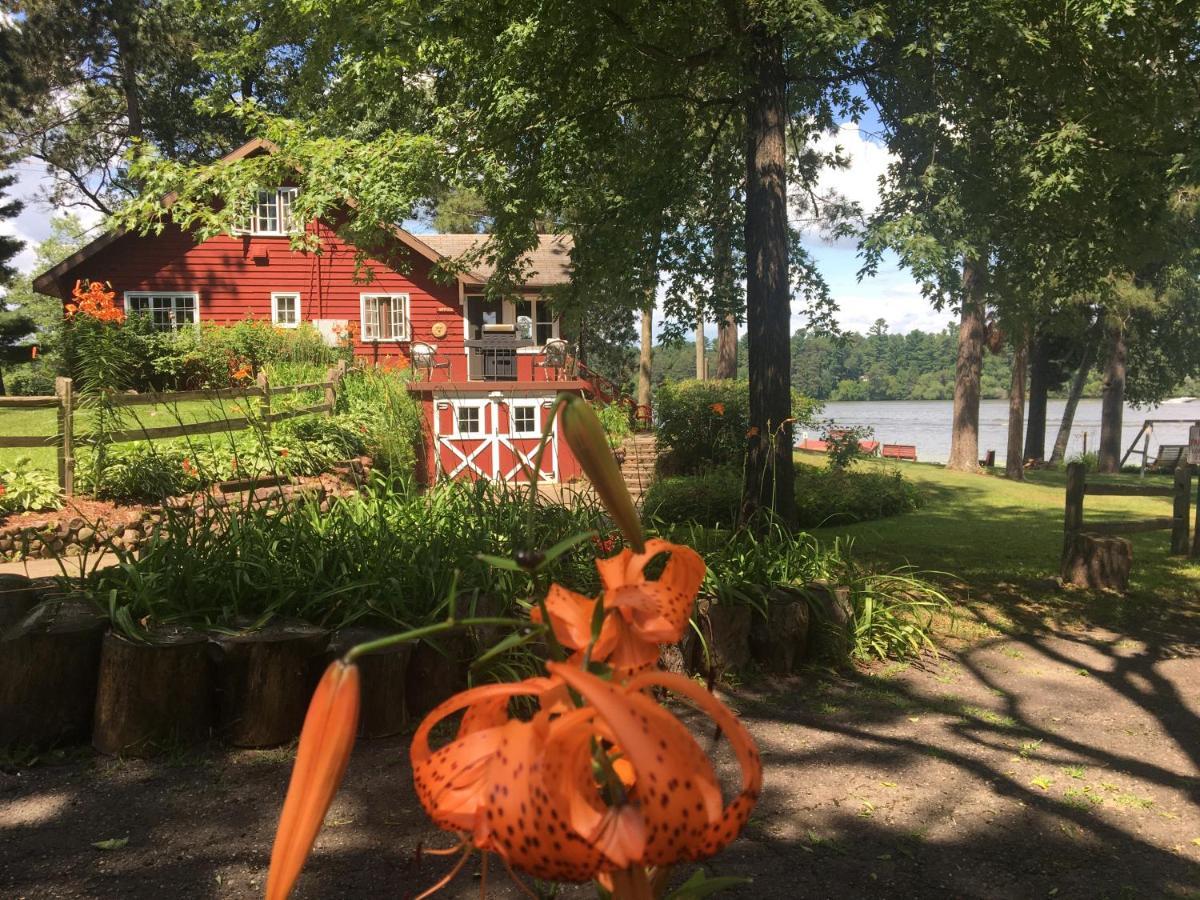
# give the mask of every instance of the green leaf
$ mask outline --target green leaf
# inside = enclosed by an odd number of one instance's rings
[[[476,555],[476,558],[486,563],[492,567],[508,571],[520,571],[521,567],[512,559],[508,558],[495,556],[481,553]]]
[[[549,564],[576,546],[590,538],[595,537],[597,533],[594,531],[588,531],[567,538],[554,545],[545,552],[543,562],[539,565],[539,569]]]
[[[545,627],[535,627],[527,632],[515,632],[507,636],[476,659],[470,666],[471,670],[479,669],[492,659],[506,652],[542,636]]]
[[[753,883],[752,879],[745,877],[723,876],[709,879],[703,869],[698,869],[684,884],[668,895],[667,900],[698,900],[724,890]]]
[[[114,838],[97,841],[92,843],[93,848],[103,851],[110,851],[122,849],[128,844],[129,838],[128,836],[120,838]]]

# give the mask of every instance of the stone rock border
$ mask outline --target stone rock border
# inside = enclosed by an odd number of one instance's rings
[[[107,546],[135,552],[163,519],[162,508],[136,507],[123,512],[119,509],[111,521],[89,522],[67,510],[56,522],[50,513],[46,523],[0,526],[0,562],[17,562],[27,559],[53,559],[97,552]],[[372,469],[372,461],[364,456],[336,465],[331,472],[332,478],[309,477],[281,484],[279,479],[259,479],[255,488],[249,490],[247,481],[216,483],[207,492],[169,498],[163,506],[176,510],[194,510],[199,517],[210,508],[224,509],[232,505],[280,505],[306,495],[318,497],[323,512],[328,510],[332,497],[350,495],[364,484]]]

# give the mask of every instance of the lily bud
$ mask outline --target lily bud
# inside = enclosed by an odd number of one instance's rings
[[[601,423],[589,404],[581,397],[572,395],[564,403],[560,414],[561,432],[612,518],[634,550],[639,553],[644,551],[645,541],[640,520],[625,482],[609,445]]]
[[[312,698],[304,723],[291,779],[277,830],[267,882],[266,900],[286,900],[296,882],[322,824],[327,811],[344,775],[356,735],[360,703],[360,681],[357,666],[336,660],[326,671]]]

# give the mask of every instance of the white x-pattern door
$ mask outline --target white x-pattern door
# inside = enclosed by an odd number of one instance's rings
[[[534,470],[538,444],[553,401],[545,397],[502,397],[450,398],[435,401],[434,440],[439,471],[451,478],[463,477],[518,481],[526,480],[528,472]],[[556,481],[558,477],[557,433],[552,433],[542,456],[538,481]]]

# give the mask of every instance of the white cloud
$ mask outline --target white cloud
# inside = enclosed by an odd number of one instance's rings
[[[12,235],[25,242],[25,247],[15,259],[14,264],[19,271],[28,272],[34,267],[34,248],[50,234],[49,221],[59,211],[38,199],[39,194],[49,186],[51,180],[43,164],[33,159],[25,159],[11,165],[6,171],[17,176],[17,180],[5,193],[7,197],[23,201],[25,206],[17,217],[0,221],[0,234]],[[78,207],[71,210],[77,214],[84,226],[89,228],[99,223],[102,217],[96,210],[86,207]]]

